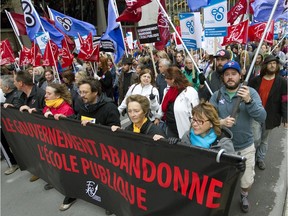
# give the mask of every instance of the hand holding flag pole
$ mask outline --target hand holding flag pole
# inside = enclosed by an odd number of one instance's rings
[[[201,73],[201,72],[194,59],[187,48],[182,39],[180,35],[176,29],[174,25],[171,21],[168,15],[165,10],[161,4],[159,0],[156,0],[163,13],[166,17],[174,31],[177,36],[181,42],[181,43],[183,46],[186,52],[191,59],[193,63],[199,74]],[[212,96],[213,93],[206,80],[205,79],[204,83],[207,88]]]
[[[265,37],[267,33],[271,23],[272,19],[277,7],[279,0],[275,0],[275,2],[270,15],[268,21],[261,39],[255,53],[250,67],[244,82],[243,81],[243,85],[247,85],[248,83],[248,81],[252,72],[258,55],[261,47],[263,43]],[[239,106],[241,102],[242,98],[238,96],[238,97],[234,106],[232,110],[231,117],[236,118],[236,115],[239,108]]]

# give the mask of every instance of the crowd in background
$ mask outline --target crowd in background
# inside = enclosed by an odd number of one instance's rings
[[[223,148],[230,153],[241,152],[257,144],[254,156],[248,155],[248,160],[251,156],[261,170],[265,169],[264,159],[268,149],[268,138],[272,128],[278,127],[282,122],[287,128],[287,83],[288,61],[288,37],[281,42],[272,46],[263,44],[256,58],[255,64],[251,66],[258,44],[250,43],[246,46],[235,44],[229,46],[213,55],[202,49],[191,53],[193,60],[182,50],[176,50],[173,45],[160,52],[147,46],[133,50],[116,65],[111,54],[101,53],[99,62],[81,62],[75,54],[71,67],[59,70],[59,76],[52,67],[33,67],[28,65],[19,72],[15,71],[13,65],[6,65],[1,67],[1,83],[2,94],[1,98],[4,108],[11,106],[30,112],[40,112],[46,117],[52,116],[58,121],[61,116],[80,120],[82,124],[92,123],[110,126],[113,131],[121,130],[120,117],[127,114],[131,121],[126,130],[149,135],[155,140],[167,138],[171,144],[181,143],[184,145],[215,149]],[[225,100],[232,101],[237,95],[241,97],[244,105],[250,106],[250,112],[243,111],[243,116],[248,121],[242,122],[245,126],[244,133],[248,138],[240,143],[239,131],[235,133],[235,118],[229,117],[221,111],[221,104]],[[252,186],[254,175],[254,164],[246,164],[245,178],[241,184],[241,209],[245,212],[249,211],[248,194],[248,188]],[[4,174],[10,175],[18,169],[17,161],[9,149],[9,140],[6,140],[1,129],[1,143],[6,145],[12,165]],[[65,197],[60,210],[66,210],[75,202],[75,198]],[[250,70],[249,85],[236,93]],[[264,83],[265,77],[271,78],[275,83]],[[273,86],[277,81],[278,91],[274,92]],[[31,181],[37,180],[38,176],[31,176]],[[50,189],[54,186],[48,184],[45,189]],[[258,109],[252,107],[253,103],[257,103]],[[109,210],[106,210],[107,215],[112,214]],[[274,103],[274,107],[270,107],[269,103]],[[272,101],[271,97],[272,91],[274,95]],[[254,151],[249,149],[250,154]],[[197,64],[198,70],[193,62]],[[247,141],[247,145],[242,144]],[[237,80],[239,75],[239,84]]]

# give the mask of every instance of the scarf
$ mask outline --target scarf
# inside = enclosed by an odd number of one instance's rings
[[[170,103],[173,103],[176,99],[179,93],[178,89],[174,87],[170,87],[168,91],[163,99],[162,105],[160,106],[162,106],[162,110],[164,114],[163,118],[165,121],[166,117],[166,112]]]
[[[141,127],[137,127],[134,123],[133,126],[133,132],[138,133],[140,133],[141,129],[141,128],[146,121],[147,123],[148,118],[147,120],[146,116],[141,125]]]
[[[191,129],[190,134],[190,141],[193,146],[196,146],[204,148],[210,148],[211,144],[216,140],[217,136],[213,128],[211,128],[209,132],[203,137],[200,135],[195,135],[194,131],[195,130]]]
[[[50,108],[58,108],[64,101],[64,99],[62,98],[57,98],[59,99],[49,100],[45,99],[46,106]]]

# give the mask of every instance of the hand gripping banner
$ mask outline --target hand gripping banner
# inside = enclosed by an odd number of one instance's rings
[[[79,198],[112,211],[118,216],[142,216],[146,215],[161,216],[193,215],[204,216],[224,216],[229,214],[229,210],[235,187],[240,173],[234,165],[242,160],[239,156],[223,154],[216,163],[217,152],[199,148],[171,145],[166,140],[154,141],[148,136],[120,130],[112,133],[109,127],[93,125],[82,126],[79,121],[67,119],[57,121],[52,118],[46,119],[43,115],[22,113],[12,108],[2,109],[2,128],[5,136],[11,146],[21,170],[27,170],[53,185],[58,191],[67,196]]]

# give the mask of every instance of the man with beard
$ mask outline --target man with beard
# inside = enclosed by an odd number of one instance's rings
[[[284,78],[279,75],[280,68],[279,65],[279,61],[276,57],[272,55],[268,55],[265,59],[261,68],[260,75],[254,78],[249,82],[249,86],[253,87],[259,94],[262,101],[262,104],[265,109],[267,113],[267,117],[265,123],[265,125],[261,125],[257,122],[253,122],[254,135],[255,139],[256,153],[256,164],[260,170],[264,170],[266,166],[264,162],[265,156],[268,150],[268,144],[269,136],[273,128],[278,127],[281,123],[281,117],[283,122],[287,127],[287,82]]]
[[[251,125],[253,120],[260,122],[265,122],[266,114],[264,107],[262,105],[260,97],[255,89],[247,86],[241,85],[241,69],[239,65],[236,61],[230,61],[223,66],[222,77],[224,85],[212,95],[210,102],[215,106],[218,111],[220,119],[220,125],[227,127],[232,131],[233,135],[232,140],[236,154],[246,157],[246,169],[240,180],[241,192],[241,198],[240,202],[242,211],[246,213],[249,211],[248,192],[254,181],[254,177],[255,173],[254,169],[255,163],[255,151],[252,126]],[[236,119],[230,116],[232,112],[235,102],[239,96],[242,100],[239,106]]]
[[[79,87],[79,93],[82,100],[79,105],[80,109],[76,119],[81,120],[81,125],[85,126],[89,123],[99,124],[101,125],[110,126],[115,125],[120,127],[120,115],[117,107],[112,99],[107,97],[106,95],[102,93],[101,87],[101,83],[97,80],[93,78],[90,78],[82,80],[78,83]],[[77,198],[65,197],[60,207],[60,211],[64,211],[70,208],[72,204],[76,201]],[[54,116],[57,120],[60,117],[67,117],[62,114],[57,114]],[[112,211],[106,210],[106,215],[112,215]]]
[[[210,99],[211,95],[209,91],[205,85],[204,87],[204,83],[205,79],[207,82],[208,85],[212,91],[213,92],[214,92],[220,89],[220,88],[223,84],[222,78],[221,78],[223,66],[231,59],[231,55],[229,51],[225,50],[219,50],[214,57],[215,59],[216,57],[216,71],[211,72],[207,78],[209,78],[206,80],[204,74],[202,73],[199,74],[200,86],[199,90],[198,91],[199,98],[200,100],[203,99],[206,101],[208,101]]]

